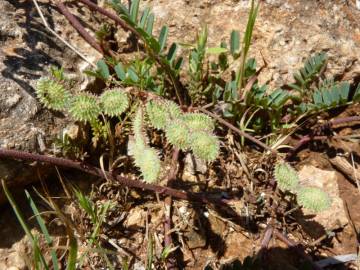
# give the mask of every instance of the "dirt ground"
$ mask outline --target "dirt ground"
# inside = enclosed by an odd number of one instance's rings
[[[304,174],[303,181],[314,181],[331,191],[335,202],[329,212],[316,217],[295,208],[291,200],[281,200],[274,188],[273,168],[278,158],[239,146],[233,133],[223,138],[226,146],[219,160],[204,172],[192,173],[185,156],[181,156],[182,169],[178,173],[179,181],[174,187],[195,191],[212,191],[215,197],[224,194],[233,198],[228,205],[205,205],[177,200],[173,201],[172,225],[175,244],[179,247],[174,252],[181,269],[237,269],[238,262],[244,262],[246,257],[260,258],[267,262],[258,269],[312,269],[300,267],[308,262],[303,250],[316,262],[328,257],[358,253],[360,220],[360,190],[356,182],[360,169],[360,152],[359,139],[332,139],[322,142],[314,141],[302,148],[290,162],[298,171],[313,170],[313,180]],[[0,6],[5,18],[0,24],[0,146],[38,152],[46,152],[54,138],[68,123],[62,117],[42,109],[35,98],[33,86],[39,77],[47,74],[50,64],[63,65],[66,71],[76,78],[87,65],[43,27],[31,1],[0,0]],[[320,1],[267,0],[262,2],[250,54],[256,58],[260,66],[268,64],[258,79],[275,87],[287,83],[309,54],[319,51],[327,51],[329,58],[329,72],[337,78],[350,81],[354,87],[360,82],[360,12],[355,8],[355,1]],[[109,258],[120,270],[126,257],[133,269],[145,269],[150,234],[153,242],[155,256],[161,257],[164,234],[164,201],[157,196],[138,190],[131,190],[116,183],[104,182],[73,171],[59,171],[63,178],[91,196],[98,205],[110,200],[115,205],[107,215],[102,234],[102,245],[117,252]],[[232,29],[244,30],[249,1],[211,0],[198,1],[176,0],[143,1],[152,7],[157,18],[156,29],[163,24],[169,25],[169,39],[185,42],[193,42],[201,26],[207,24],[209,28],[210,45],[215,46],[228,37]],[[9,205],[3,204],[0,211],[0,269],[24,270],[28,268],[30,246]],[[45,167],[43,174],[52,196],[57,197],[62,208],[85,236],[89,229],[90,221],[74,202],[68,199],[57,174]],[[43,0],[39,3],[52,27],[94,62],[102,56],[83,41],[50,2]],[[32,166],[23,167],[22,163],[1,163],[0,168],[19,187],[38,181],[37,172]],[[304,125],[298,136],[293,137],[287,142],[294,147],[303,134],[327,120],[360,115],[360,105],[353,105],[344,109],[324,114]],[[89,31],[97,28],[103,18],[95,16],[76,1],[69,1],[71,8]],[[357,122],[333,127],[331,133],[338,135],[360,135],[360,127]],[[271,228],[302,247],[303,252],[298,247],[291,248],[278,237],[273,236],[265,249],[263,243]],[[53,235],[57,237],[59,246],[64,245],[64,232],[50,214],[47,219]],[[99,254],[91,254],[83,269],[104,269],[104,262]],[[31,217],[32,213],[22,193],[21,187],[17,200],[26,217]],[[337,264],[325,269],[360,269],[356,262]],[[124,44],[127,37],[121,29],[117,34],[119,45]],[[79,87],[87,87],[93,83],[82,77],[78,81]],[[345,171],[339,162],[351,164],[356,172]],[[39,198],[38,203],[43,211],[50,210]],[[128,58],[127,53],[120,45],[119,54]],[[29,223],[36,230],[35,222],[32,218]],[[36,183],[36,188],[41,192],[42,186]],[[81,241],[80,246],[86,248],[86,243]],[[41,140],[46,146],[41,150]]]

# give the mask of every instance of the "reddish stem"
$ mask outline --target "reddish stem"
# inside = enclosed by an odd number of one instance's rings
[[[108,172],[104,172],[99,168],[79,162],[63,158],[54,157],[14,150],[0,148],[0,157],[7,158],[31,161],[36,161],[48,163],[57,166],[71,168],[79,170],[89,174],[119,182],[124,185],[129,187],[143,189],[167,195],[176,198],[189,201],[194,201],[202,203],[219,204],[226,204],[229,200],[222,199],[218,199],[213,197],[209,197],[207,193],[201,193],[187,192],[171,188],[147,183],[135,180],[130,179],[125,177],[112,175]]]
[[[55,2],[56,5],[60,11],[66,18],[70,23],[84,39],[88,44],[89,44],[95,49],[102,54],[104,54],[104,52],[102,48],[101,47],[92,36],[88,33],[77,19],[66,7],[63,2]]]

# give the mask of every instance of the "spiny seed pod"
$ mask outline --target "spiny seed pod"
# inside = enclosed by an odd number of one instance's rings
[[[182,116],[182,118],[185,123],[190,129],[194,131],[196,130],[209,131],[209,132],[213,131],[215,127],[213,119],[206,115],[201,113],[187,113]]]
[[[147,145],[148,141],[143,129],[144,125],[144,120],[143,109],[140,105],[135,114],[135,116],[133,122],[133,129],[134,137],[136,144],[141,145]]]
[[[106,90],[100,97],[100,102],[102,109],[104,113],[105,114],[112,117],[115,116],[119,116],[128,108],[129,104],[129,102],[127,94],[121,90],[116,88],[117,89]]]
[[[90,121],[88,122],[95,120],[99,115],[101,113],[100,106],[98,105],[96,97],[89,94],[83,93],[76,95],[72,100],[71,105],[69,109],[69,112],[74,119],[80,121]]]
[[[69,91],[65,89],[62,85],[48,78],[42,78],[37,82],[36,91],[37,96],[42,104],[47,108],[55,110],[63,110],[67,108],[71,95]]]
[[[195,156],[202,160],[207,161],[212,161],[216,159],[219,153],[219,142],[217,137],[213,135],[203,131],[196,131],[198,132],[193,132],[191,135],[191,142],[190,147],[193,152]]]
[[[138,153],[138,156],[134,158],[137,159],[136,163],[138,167],[139,167],[145,182],[152,183],[157,181],[160,174],[161,167],[161,163],[157,153],[153,148],[147,147],[145,150],[140,153]]]
[[[176,119],[180,117],[181,113],[179,106],[175,103],[171,101],[152,100],[147,103],[146,107],[146,111],[150,122],[153,127],[157,129],[165,129],[166,126],[168,122],[172,119]]]
[[[280,163],[275,165],[274,176],[276,181],[277,181],[279,188],[283,191],[287,190],[291,191],[295,191],[299,183],[299,178],[297,173],[289,164],[285,163]]]
[[[311,210],[317,213],[328,209],[331,205],[331,200],[328,194],[322,190],[318,188],[312,187],[301,187],[298,192],[297,195],[297,202],[302,206],[307,209]]]
[[[179,120],[175,120],[173,121],[168,123],[168,124],[165,129],[166,139],[167,137],[168,142],[175,146],[176,147],[182,149],[180,150],[185,150],[189,148],[190,144],[190,134],[189,130],[186,125],[184,125],[183,121]]]

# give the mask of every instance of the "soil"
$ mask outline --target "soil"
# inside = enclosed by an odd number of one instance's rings
[[[196,173],[187,164],[187,157],[180,155],[179,183],[174,183],[175,187],[196,191],[212,191],[214,195],[234,196],[228,205],[204,205],[178,200],[173,200],[172,221],[174,243],[179,247],[173,253],[181,269],[234,269],[248,257],[261,259],[267,263],[258,269],[311,269],[302,267],[308,260],[274,235],[264,249],[264,236],[273,228],[301,246],[314,262],[328,257],[357,253],[359,248],[360,208],[360,192],[354,180],[332,163],[331,159],[338,155],[351,164],[354,158],[354,168],[360,172],[360,154],[359,139],[330,139],[322,142],[314,141],[302,148],[290,162],[299,171],[309,165],[317,171],[317,183],[334,189],[337,204],[325,218],[294,209],[292,200],[281,199],[281,194],[275,191],[272,171],[277,158],[246,148],[240,148],[235,134],[228,134],[224,139],[226,147],[218,161]],[[45,29],[31,1],[0,0],[0,9],[5,19],[0,24],[0,147],[13,148],[34,152],[51,153],[51,144],[58,133],[71,123],[62,115],[43,109],[36,99],[33,88],[38,78],[48,74],[49,65],[63,66],[67,73],[78,79],[79,88],[93,88],[94,82],[81,77],[80,71],[90,67]],[[339,79],[350,81],[354,87],[360,80],[360,13],[356,8],[355,1],[320,1],[266,0],[262,4],[254,32],[254,43],[249,54],[256,58],[259,67],[268,65],[258,78],[263,83],[267,82],[274,88],[292,80],[292,73],[300,67],[304,59],[314,52],[325,50],[329,56],[329,73]],[[163,250],[165,209],[163,197],[140,190],[132,190],[118,184],[90,178],[76,172],[59,170],[68,187],[75,185],[98,205],[113,202],[101,230],[101,245],[116,252],[109,259],[119,270],[128,260],[132,269],[145,269],[149,250],[148,245],[151,238],[154,245],[155,269],[164,269],[165,262],[159,259]],[[245,30],[249,1],[211,0],[198,1],[176,0],[144,1],[143,5],[149,4],[158,18],[155,28],[158,32],[162,24],[169,25],[169,41],[193,42],[202,25],[208,24],[210,46],[217,46],[221,40],[228,40],[232,29]],[[91,233],[92,226],[89,218],[73,199],[67,196],[66,190],[59,180],[59,175],[46,167],[39,167],[12,161],[0,161],[0,169],[8,179],[9,186],[21,188],[16,200],[34,232],[38,231],[30,208],[21,190],[24,185],[39,180],[38,175],[45,180],[49,191],[66,215],[76,226],[81,249],[90,248],[84,239]],[[0,212],[0,269],[32,269],[29,265],[31,247],[9,205],[4,204]],[[82,39],[49,1],[38,1],[51,27],[84,53],[93,62],[102,57]],[[93,31],[101,24],[103,18],[90,12],[75,1],[69,1],[69,6],[87,29]],[[343,109],[322,115],[299,130],[299,134],[308,132],[317,126],[311,123],[351,116],[360,115],[360,105],[353,105]],[[65,231],[54,214],[46,215],[50,231],[59,246],[66,246]],[[360,127],[357,123],[332,127],[331,134],[359,135]],[[102,269],[106,265],[101,255],[90,253],[82,269]],[[120,44],[119,53],[121,57],[129,57],[129,53],[121,48],[129,36],[119,29],[116,35]],[[355,262],[348,262],[325,269],[359,269]],[[27,186],[42,211],[50,211],[49,207]],[[300,137],[294,136],[287,142],[294,146]],[[36,184],[36,189],[43,193],[42,185]],[[134,177],[133,172],[124,171],[130,175]]]

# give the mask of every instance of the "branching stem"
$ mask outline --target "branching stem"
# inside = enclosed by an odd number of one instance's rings
[[[0,157],[7,158],[31,161],[35,161],[47,163],[61,167],[71,168],[79,170],[92,175],[100,177],[106,179],[117,181],[122,184],[129,187],[143,189],[151,191],[170,196],[180,199],[189,201],[193,201],[208,204],[225,204],[229,201],[225,199],[219,199],[209,196],[205,193],[201,193],[187,192],[171,188],[147,183],[139,181],[116,175],[113,175],[108,172],[104,172],[99,168],[86,164],[68,159],[48,156],[44,155],[30,153],[22,151],[0,148]]]

